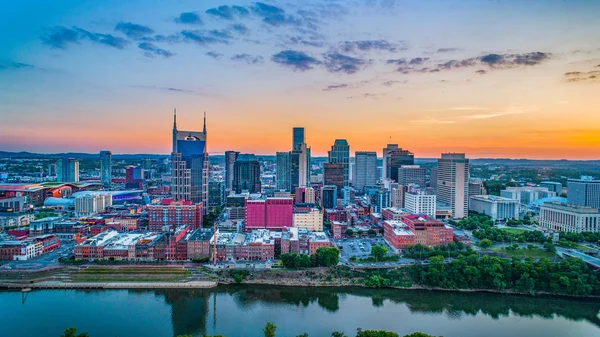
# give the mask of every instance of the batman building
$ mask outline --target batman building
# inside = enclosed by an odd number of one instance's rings
[[[204,124],[203,131],[182,131],[177,129],[176,118],[176,113],[175,111],[172,138],[172,142],[173,146],[171,158],[172,162],[171,171],[172,180],[171,185],[171,195],[174,200],[178,200],[191,201],[195,204],[203,204],[203,213],[206,213],[208,200],[208,160],[207,143],[206,116],[204,116]]]

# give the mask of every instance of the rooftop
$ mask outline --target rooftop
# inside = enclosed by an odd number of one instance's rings
[[[480,200],[483,201],[502,202],[513,202],[517,203],[520,202],[516,199],[513,199],[504,197],[489,195],[473,195],[475,196],[470,196],[470,199]]]
[[[558,202],[548,202],[539,206],[542,208],[548,208],[570,212],[582,214],[600,214],[600,211],[596,208],[587,206],[583,206],[570,204]]]

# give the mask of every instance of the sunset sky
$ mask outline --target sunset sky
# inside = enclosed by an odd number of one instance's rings
[[[390,141],[414,152],[417,157],[437,157],[443,152],[465,152],[470,158],[600,159],[600,0],[462,0],[430,1],[421,0],[223,1],[39,1],[22,0],[1,2],[0,93],[0,150],[51,153],[59,152],[168,153],[171,147],[172,108],[177,108],[180,129],[201,130],[203,110],[207,112],[209,153],[221,153],[227,150],[264,154],[291,149],[292,126],[304,126],[313,155],[324,155],[336,138],[347,138],[352,151],[380,151]]]

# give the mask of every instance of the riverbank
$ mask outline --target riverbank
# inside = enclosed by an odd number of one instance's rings
[[[8,283],[0,283],[0,288],[11,289],[96,289],[188,289],[213,288],[217,286],[217,282],[207,281],[193,281],[189,282],[114,282],[100,283],[92,282],[78,283],[56,282],[43,282],[26,284]]]

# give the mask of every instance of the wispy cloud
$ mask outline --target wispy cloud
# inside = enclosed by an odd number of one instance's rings
[[[175,93],[184,93],[197,95],[208,96],[215,96],[215,94],[208,93],[204,92],[195,91],[195,90],[181,88],[173,87],[162,87],[150,85],[131,85],[130,87],[134,88],[151,90],[162,91],[170,92]]]
[[[276,63],[289,67],[296,71],[304,71],[312,69],[316,65],[321,64],[321,62],[305,53],[300,51],[290,50],[284,50],[272,56],[271,60]]]
[[[262,56],[252,55],[244,53],[245,54],[237,54],[233,55],[230,59],[236,61],[243,61],[247,63],[248,64],[256,64],[261,63],[263,62],[263,58]]]
[[[26,69],[32,69],[37,68],[34,66],[29,64],[18,62],[11,62],[7,63],[0,63],[0,70],[7,70]]]
[[[115,31],[120,31],[128,37],[134,39],[153,34],[154,30],[146,26],[141,25],[128,22],[119,22],[115,27]]]
[[[334,85],[330,85],[325,88],[322,89],[322,91],[331,91],[341,89],[348,88],[348,84],[332,84]]]
[[[53,28],[45,35],[41,37],[43,43],[53,48],[62,49],[66,49],[69,44],[78,44],[85,40],[119,49],[123,49],[130,42],[122,38],[107,34],[92,32],[86,30],[78,27],[67,28],[62,26],[58,26]]]
[[[167,58],[172,56],[175,55],[171,52],[156,46],[153,43],[149,42],[143,42],[138,45],[138,49],[139,48],[145,51],[145,56],[150,57],[159,56]]]
[[[175,22],[183,24],[195,25],[199,25],[204,24],[199,16],[199,15],[193,12],[185,12],[178,15],[180,16],[175,19]]]
[[[430,125],[435,125],[452,124],[457,123],[453,120],[443,119],[439,119],[431,117],[428,116],[423,119],[413,120],[409,122],[413,124]]]

